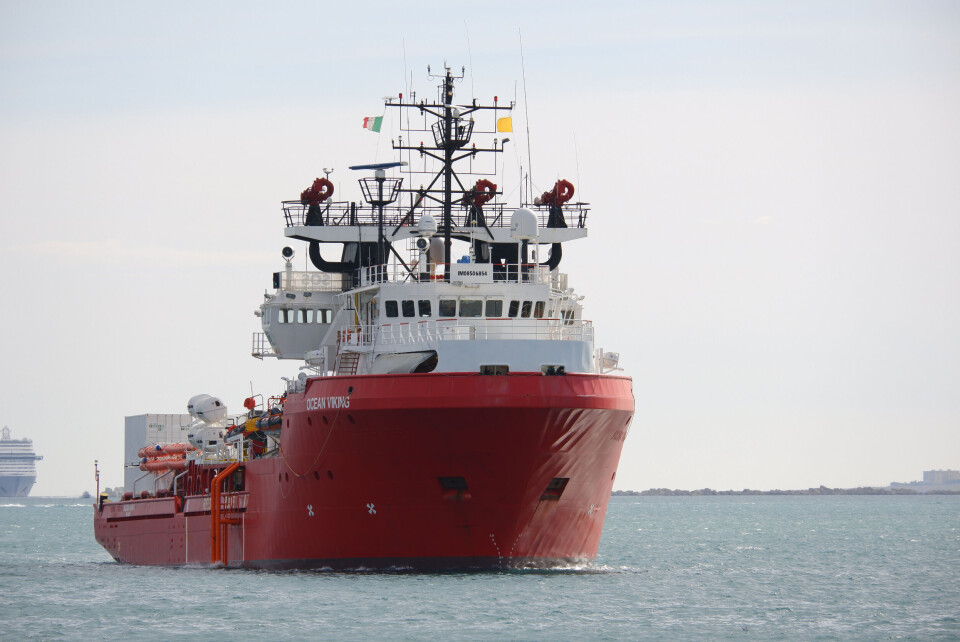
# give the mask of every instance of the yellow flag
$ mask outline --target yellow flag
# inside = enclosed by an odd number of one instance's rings
[[[497,120],[497,132],[512,132],[512,117],[505,117]]]

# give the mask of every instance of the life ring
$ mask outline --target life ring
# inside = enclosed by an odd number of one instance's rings
[[[473,189],[474,194],[473,203],[475,207],[482,207],[482,205],[489,201],[496,195],[497,185],[486,179],[478,180]]]
[[[311,187],[301,192],[301,203],[309,205],[318,205],[332,195],[334,191],[334,187],[331,181],[326,178],[316,178]]]
[[[564,179],[562,179],[557,181],[553,191],[557,194],[557,204],[560,205],[570,200],[573,196],[575,191],[572,183]]]
[[[568,181],[564,179],[560,179],[556,183],[552,190],[543,194],[540,199],[541,204],[548,205],[562,205],[571,199],[575,191],[574,186]]]

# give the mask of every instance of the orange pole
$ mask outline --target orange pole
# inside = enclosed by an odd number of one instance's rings
[[[222,561],[226,563],[225,547],[226,537],[221,531],[222,526],[228,522],[235,522],[235,520],[222,520],[221,515],[221,501],[222,483],[236,470],[240,467],[240,462],[234,462],[215,475],[211,483],[211,563],[214,564]]]

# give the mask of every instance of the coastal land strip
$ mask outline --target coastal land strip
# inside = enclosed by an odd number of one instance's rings
[[[960,490],[944,489],[937,489],[923,490],[912,488],[871,487],[861,487],[848,489],[830,488],[821,485],[817,488],[810,488],[803,490],[770,490],[766,491],[746,489],[740,490],[715,490],[708,488],[693,490],[680,490],[660,488],[641,491],[625,490],[618,490],[612,491],[611,496],[717,496],[721,495],[744,496],[769,495],[936,495],[960,495]]]

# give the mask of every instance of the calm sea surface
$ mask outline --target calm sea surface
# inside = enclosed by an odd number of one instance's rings
[[[792,497],[616,497],[611,501],[598,560],[589,567],[564,570],[441,574],[363,574],[152,568],[117,565],[93,540],[90,500],[52,498],[0,499],[0,639],[206,638],[211,639],[619,639],[960,639],[960,496]]]

